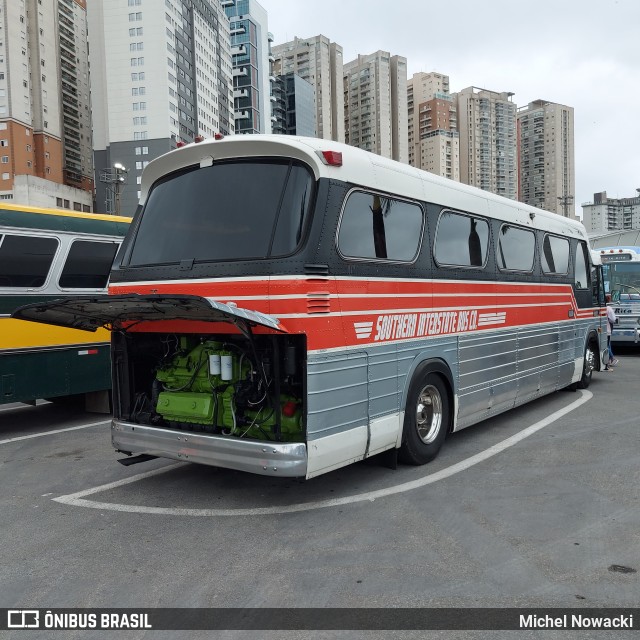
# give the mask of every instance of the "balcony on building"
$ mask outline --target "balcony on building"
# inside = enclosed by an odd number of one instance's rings
[[[239,45],[235,45],[231,47],[231,52],[232,56],[246,55],[246,47],[243,43]]]
[[[235,67],[237,68],[233,68],[232,73],[233,77],[245,76],[249,75],[246,67]]]

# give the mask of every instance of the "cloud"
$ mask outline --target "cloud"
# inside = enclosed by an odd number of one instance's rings
[[[635,195],[635,188],[640,186],[640,127],[636,116],[640,95],[640,2],[636,0],[538,0],[534,3],[521,0],[458,0],[454,3],[439,3],[416,0],[391,4],[382,0],[324,0],[311,11],[298,0],[260,0],[269,15],[269,30],[274,33],[275,43],[322,34],[344,47],[344,61],[382,49],[407,58],[409,75],[419,71],[437,71],[449,76],[452,92],[471,85],[497,91],[514,92],[514,101],[521,107],[538,98],[572,106],[575,112],[576,204],[591,200],[594,192],[605,190],[612,196],[627,197]]]

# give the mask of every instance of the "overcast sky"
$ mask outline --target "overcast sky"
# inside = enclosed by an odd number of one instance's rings
[[[571,106],[575,111],[576,212],[581,215],[581,203],[593,201],[593,193],[604,191],[611,197],[633,197],[640,186],[640,0],[439,0],[275,0],[258,0],[268,13],[269,27],[277,45],[297,37],[306,38],[322,34],[343,47],[345,64],[360,55],[382,50],[407,58],[409,78],[415,73],[435,71],[449,76],[451,93],[472,85],[497,92],[514,92],[513,101],[519,106],[526,106],[531,100],[542,99]]]

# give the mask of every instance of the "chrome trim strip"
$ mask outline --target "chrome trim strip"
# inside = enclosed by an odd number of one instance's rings
[[[298,477],[306,477],[307,469],[307,448],[305,443],[282,443],[266,442],[155,427],[121,421],[113,419],[112,424],[112,444],[117,450],[136,454],[140,453],[187,462],[191,462],[269,476]]]

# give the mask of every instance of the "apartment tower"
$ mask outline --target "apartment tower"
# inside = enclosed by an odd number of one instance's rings
[[[496,92],[469,86],[456,94],[460,141],[460,179],[462,183],[471,185],[511,199],[516,200],[518,191],[517,164],[516,106],[511,99],[513,94],[509,92]]]
[[[282,75],[276,76],[273,85],[272,93],[273,101],[273,120],[272,127],[273,133],[303,136],[316,137],[316,127],[315,92],[313,87],[310,83],[294,73],[289,73]]]
[[[192,142],[196,136],[211,137],[217,133],[228,135],[234,133],[231,39],[229,21],[220,2],[213,0],[122,0],[118,2],[88,2],[88,9],[92,78],[92,97],[96,172],[101,178],[96,184],[97,210],[132,215],[139,201],[141,172],[149,161],[175,148],[178,142]],[[115,164],[126,168],[114,171]]]
[[[401,162],[408,162],[407,78],[407,59],[400,56],[391,56],[389,52],[378,51],[369,55],[359,55],[357,59],[344,65],[345,142],[349,144]]]
[[[628,198],[609,198],[605,192],[594,193],[594,202],[581,204],[583,213],[582,221],[589,235],[597,235],[609,232],[620,231],[629,231],[640,230],[640,189],[636,189],[636,195]]]
[[[230,20],[231,50],[233,66],[233,87],[235,132],[239,134],[252,133],[271,133],[271,105],[270,96],[272,92],[270,77],[270,48],[267,13],[256,0],[222,0],[223,7]]]
[[[449,77],[441,73],[415,73],[408,83],[408,118],[409,164],[432,173],[458,181],[460,180],[460,148],[457,115],[457,102],[449,92]]]
[[[571,218],[575,218],[574,202],[575,184],[574,139],[574,108],[542,100],[537,100],[517,110],[519,177],[519,201]]]
[[[331,42],[326,36],[320,35],[306,39],[296,38],[292,41],[271,47],[274,60],[273,70],[275,76],[294,73],[306,80],[314,87],[315,93],[316,125],[318,137],[344,143],[343,50],[341,46]]]
[[[0,0],[0,199],[12,200],[17,203],[91,211],[93,200],[93,169],[86,8],[86,0]]]

